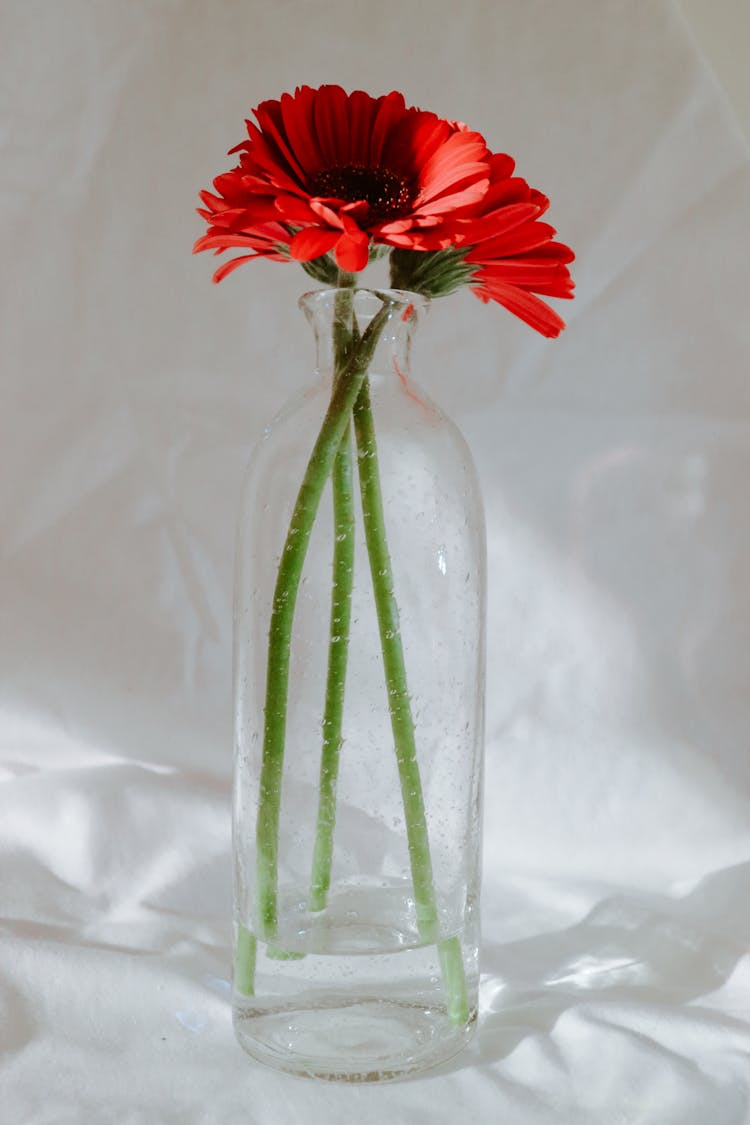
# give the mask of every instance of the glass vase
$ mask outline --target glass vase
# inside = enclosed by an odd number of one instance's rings
[[[293,1073],[352,1082],[393,1078],[431,1066],[459,1052],[474,1031],[477,1010],[484,670],[485,554],[483,511],[471,455],[456,427],[409,376],[411,339],[428,303],[412,293],[343,289],[310,292],[299,302],[314,330],[317,349],[316,379],[274,420],[254,452],[244,486],[236,565],[235,628],[234,942],[233,1015],[238,1042],[255,1059]]]

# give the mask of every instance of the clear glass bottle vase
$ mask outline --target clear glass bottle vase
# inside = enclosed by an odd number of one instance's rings
[[[235,617],[234,960],[233,1012],[237,1039],[254,1058],[293,1073],[350,1081],[392,1078],[435,1064],[462,1049],[473,1031],[477,1012],[484,670],[485,550],[482,505],[470,452],[455,426],[409,377],[411,338],[428,302],[410,293],[341,289],[311,292],[299,302],[314,329],[317,347],[317,380],[278,416],[254,452],[246,479],[238,538]]]

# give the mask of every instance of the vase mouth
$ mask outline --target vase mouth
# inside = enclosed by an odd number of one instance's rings
[[[422,294],[400,289],[357,287],[352,288],[355,310],[368,318],[374,316],[387,300],[392,306],[391,313],[395,313],[402,309],[402,315],[408,311],[409,315],[416,313],[421,318],[430,308],[430,299]],[[301,295],[298,301],[299,308],[311,319],[319,312],[333,304],[337,295],[346,290],[338,288],[327,288],[308,291]]]

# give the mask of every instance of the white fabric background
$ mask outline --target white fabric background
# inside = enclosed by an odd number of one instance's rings
[[[670,5],[652,0],[466,0],[241,2],[237,0],[25,0],[0,12],[1,409],[0,478],[0,729],[4,783],[0,789],[0,1103],[4,1120],[31,1125],[196,1123],[501,1121],[521,1125],[748,1125],[750,1097],[750,593],[750,455],[748,150],[723,98]],[[577,251],[578,294],[562,339],[547,342],[503,312],[462,294],[435,308],[415,354],[415,375],[459,422],[474,449],[485,493],[489,533],[490,607],[482,1015],[479,1045],[432,1076],[384,1088],[335,1088],[294,1081],[254,1066],[233,1043],[228,1006],[231,563],[235,505],[248,447],[283,401],[307,378],[313,349],[294,299],[308,284],[298,267],[255,263],[213,288],[208,257],[190,258],[197,190],[221,170],[252,106],[303,81],[389,91],[483,130],[491,146],[515,154],[522,174],[552,197],[551,219]]]

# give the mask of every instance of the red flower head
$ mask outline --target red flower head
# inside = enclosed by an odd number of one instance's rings
[[[564,322],[537,294],[571,299],[574,286],[567,266],[575,256],[567,245],[554,241],[555,229],[539,219],[549,206],[549,200],[520,177],[513,176],[514,160],[505,154],[491,154],[490,159],[490,184],[481,200],[448,216],[428,233],[433,243],[447,248],[442,253],[421,255],[411,252],[396,252],[397,288],[417,288],[431,296],[443,295],[465,284],[483,301],[495,300],[544,335],[555,338],[564,327]]]
[[[572,299],[574,285],[567,265],[576,257],[566,244],[554,241],[555,229],[539,219],[549,206],[549,200],[540,192],[529,187],[525,180],[512,176],[514,161],[507,154],[492,155],[490,187],[481,202],[466,215],[455,222],[455,244],[472,246],[463,261],[474,268],[470,283],[475,294],[484,301],[495,300],[544,335],[555,338],[564,327],[564,320],[535,294]]]
[[[347,95],[341,87],[326,85],[316,90],[305,86],[276,100],[263,102],[255,112],[258,124],[246,122],[249,138],[230,151],[240,153],[239,165],[213,182],[217,194],[201,193],[207,210],[200,212],[210,224],[207,236],[197,242],[195,250],[251,246],[254,256],[280,257],[279,247],[269,242],[265,253],[259,244],[261,230],[269,224],[285,224],[279,242],[288,244],[290,256],[306,262],[332,251],[339,267],[352,273],[366,267],[371,239],[379,244],[433,248],[446,244],[429,236],[453,211],[473,205],[484,197],[489,183],[488,150],[481,135],[422,110],[406,107],[402,94],[395,92],[375,99],[360,90]],[[214,275],[217,281],[233,268],[229,264]]]
[[[555,229],[540,219],[550,204],[547,198],[514,173],[514,161],[507,155],[490,153],[482,136],[464,125],[406,105],[397,91],[377,98],[328,85],[316,90],[306,86],[260,105],[255,112],[257,123],[247,122],[248,138],[230,151],[240,154],[238,166],[214,180],[215,193],[201,192],[208,232],[195,243],[195,251],[213,249],[218,253],[236,247],[250,252],[227,262],[213,274],[216,282],[247,260],[263,256],[278,261],[300,260],[314,277],[335,284],[335,264],[346,272],[358,272],[368,264],[371,244],[390,246],[392,285],[439,297],[467,284],[482,301],[496,301],[546,336],[557,336],[565,324],[541,297],[571,298],[574,286],[567,266],[575,257],[567,245],[554,241]]]

